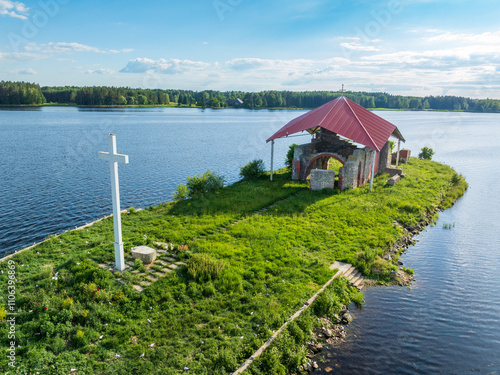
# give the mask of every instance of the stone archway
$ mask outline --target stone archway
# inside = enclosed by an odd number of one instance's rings
[[[303,173],[301,173],[300,179],[307,179],[310,175],[312,169],[328,169],[328,161],[332,158],[338,161],[343,165],[346,163],[347,159],[341,155],[334,153],[326,152],[322,152],[324,153],[314,154],[310,155],[311,159],[306,163],[305,162]]]

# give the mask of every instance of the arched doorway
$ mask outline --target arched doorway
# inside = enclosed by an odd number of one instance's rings
[[[329,169],[329,162],[332,158],[342,166],[345,164],[346,160],[340,155],[333,153],[321,153],[316,155],[308,162],[304,172],[303,172],[301,179],[310,179],[311,170],[316,169]],[[336,172],[336,178],[341,179],[342,172],[342,168],[339,168],[339,173]]]

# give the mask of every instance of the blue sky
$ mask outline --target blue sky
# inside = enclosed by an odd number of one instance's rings
[[[252,91],[269,90],[338,90],[344,83],[347,89],[357,91],[384,91],[395,94],[416,95],[460,95],[478,98],[500,98],[500,3],[496,0],[349,0],[266,0],[248,0],[134,1],[54,0],[22,1],[0,0],[0,79],[37,82],[43,85],[107,85],[158,88],[238,90]]]

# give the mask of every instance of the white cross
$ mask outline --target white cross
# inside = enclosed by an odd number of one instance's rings
[[[122,272],[125,269],[123,244],[121,227],[120,204],[118,170],[118,162],[128,164],[129,162],[128,155],[117,154],[116,147],[116,135],[112,134],[109,134],[109,152],[99,152],[99,159],[111,162],[110,163],[111,184],[113,208],[114,234],[115,240],[114,244],[115,256],[115,268]]]

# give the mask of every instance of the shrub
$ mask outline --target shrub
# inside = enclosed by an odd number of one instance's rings
[[[327,289],[322,293],[320,295],[316,300],[313,306],[313,310],[315,315],[322,317],[331,317],[335,314],[339,312],[342,306],[336,295],[330,290]]]
[[[414,275],[414,270],[411,268],[407,268],[403,267],[402,270],[406,273],[410,275]]]
[[[452,185],[456,186],[464,180],[463,176],[456,173],[452,176],[452,177],[451,181]]]
[[[244,179],[256,179],[261,176],[265,173],[265,167],[264,163],[262,159],[255,159],[244,166],[240,168],[240,176]]]
[[[421,150],[421,151],[418,156],[419,159],[427,160],[431,160],[434,153],[433,149],[428,147],[423,147]]]
[[[62,304],[63,309],[71,309],[71,306],[72,308],[74,302],[72,298],[69,297],[65,299]]]
[[[189,196],[191,197],[208,194],[220,190],[224,186],[225,182],[225,178],[211,171],[207,171],[201,175],[191,177],[187,177],[187,181],[186,185],[189,191]]]
[[[214,279],[221,272],[224,267],[224,263],[218,260],[212,258],[209,254],[203,253],[195,253],[187,262],[187,271],[193,278],[197,280],[206,281]]]
[[[292,164],[294,156],[294,152],[295,146],[297,146],[299,145],[294,143],[289,146],[289,149],[286,156],[285,165],[287,167],[290,169],[292,168]]]
[[[363,293],[358,291],[351,295],[351,301],[355,303],[358,306],[362,306],[364,303],[363,297]]]
[[[395,147],[396,143],[396,142],[392,140],[389,140],[390,144],[390,149],[392,154]]]
[[[179,201],[187,198],[189,194],[189,192],[187,186],[184,184],[179,184],[176,188],[174,194],[173,192],[173,196],[174,200]]]
[[[200,175],[192,176],[187,178],[186,184],[179,184],[176,188],[176,190],[173,195],[174,199],[179,201],[188,198],[192,198],[198,196],[203,196],[217,191],[224,187],[225,182],[225,178],[219,175],[212,171],[207,171]]]
[[[136,212],[136,210],[132,205],[129,209],[129,213],[132,214]]]

